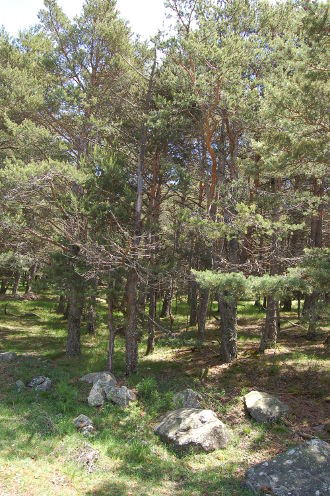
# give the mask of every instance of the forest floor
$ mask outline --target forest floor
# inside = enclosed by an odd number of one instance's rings
[[[213,318],[208,321],[205,346],[200,351],[195,348],[195,330],[186,328],[186,304],[179,304],[173,333],[168,336],[158,336],[155,354],[144,357],[145,343],[142,339],[139,373],[127,381],[128,386],[138,391],[141,400],[126,410],[108,403],[99,410],[88,406],[87,398],[90,387],[78,381],[84,373],[104,370],[107,344],[106,311],[104,303],[99,302],[99,325],[96,336],[82,335],[82,357],[69,361],[65,356],[66,322],[55,311],[56,302],[47,297],[33,301],[0,302],[0,351],[14,351],[21,356],[17,362],[0,364],[0,496],[51,496],[56,495],[115,496],[247,496],[251,494],[244,486],[244,475],[247,468],[311,437],[328,438],[330,361],[323,343],[328,330],[324,329],[312,344],[304,338],[305,330],[298,325],[295,312],[282,315],[280,339],[276,350],[270,350],[263,356],[257,355],[263,313],[258,313],[252,303],[242,302],[239,308],[239,358],[232,365],[218,365],[218,322]],[[170,408],[173,393],[189,386],[203,394],[204,406],[214,410],[231,431],[231,441],[228,448],[208,454],[177,454],[154,435],[152,429],[160,415]],[[243,395],[254,389],[273,393],[290,405],[291,412],[285,421],[271,425],[256,424],[244,411]],[[46,375],[53,380],[53,389],[39,394],[29,390],[18,392],[14,382],[20,379],[26,382],[36,375]],[[74,429],[72,420],[82,413],[89,415],[98,431],[94,438],[86,439]],[[115,374],[124,381],[124,342],[121,336],[116,341]],[[90,449],[98,450],[98,459],[95,463],[87,457]],[[7,303],[7,316],[3,311]],[[165,318],[162,325],[169,325]]]

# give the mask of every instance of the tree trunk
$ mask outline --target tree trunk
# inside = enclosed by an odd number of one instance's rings
[[[310,311],[312,303],[312,295],[310,294],[306,294],[304,297],[304,302],[302,312],[302,316],[306,318],[308,318],[310,314]]]
[[[197,285],[196,281],[192,280],[191,282],[190,280],[190,312],[189,325],[191,326],[195,326],[197,322]]]
[[[149,304],[149,315],[150,319],[148,323],[148,337],[146,355],[152,354],[154,350],[155,334],[155,326],[154,322],[156,315],[156,305],[155,290],[152,286],[150,289]]]
[[[220,296],[219,301],[221,322],[220,320],[220,332],[221,336],[220,351],[220,358],[222,362],[226,363],[230,363],[237,358],[237,299],[227,299],[226,297]]]
[[[114,349],[115,333],[115,329],[113,323],[113,301],[111,296],[109,294],[108,299],[108,321],[109,343],[108,348],[107,363],[106,368],[109,372],[113,372],[113,363]]]
[[[199,288],[199,294],[198,317],[198,326],[197,339],[197,343],[199,347],[203,345],[205,333],[205,328],[207,316],[209,296],[210,292],[209,288]]]
[[[138,279],[136,271],[134,269],[130,269],[128,276],[126,288],[127,308],[127,313],[125,333],[126,339],[126,375],[130,375],[133,373],[137,372],[138,364],[138,343],[137,320],[137,285]]]
[[[310,295],[309,310],[309,315],[308,313],[309,322],[307,334],[307,339],[312,340],[316,339],[317,322],[318,318],[317,313],[318,292],[314,292]]]
[[[16,272],[15,275],[14,282],[12,290],[12,294],[15,295],[17,295],[18,290],[20,282],[21,276],[20,272]]]
[[[25,294],[29,294],[31,291],[31,289],[32,283],[35,278],[35,276],[37,268],[37,264],[33,264],[29,270],[27,277],[26,285]]]
[[[292,301],[290,297],[283,299],[283,311],[288,312],[290,312],[292,309]]]
[[[161,312],[160,316],[161,318],[169,316],[171,312],[172,299],[172,295],[171,288],[170,288],[166,290],[164,298]]]
[[[0,294],[4,295],[5,293],[6,295],[7,287],[4,280],[2,280],[1,283]]]
[[[81,354],[80,337],[81,319],[83,310],[84,300],[83,291],[81,285],[77,280],[77,276],[73,276],[72,278],[70,290],[69,295],[69,304],[68,327],[68,333],[67,342],[66,353],[68,357],[73,357],[77,356]]]
[[[278,307],[278,301],[272,296],[267,297],[267,303],[266,320],[262,330],[262,335],[259,350],[262,353],[272,345],[275,347],[277,339],[278,331],[278,322],[279,316]]]
[[[98,282],[98,278],[95,277],[93,284],[92,293],[89,298],[88,304],[87,323],[87,332],[90,334],[95,334],[96,328],[97,313],[96,310],[96,301]]]
[[[300,320],[301,314],[301,294],[299,293],[297,297],[297,314],[298,320]]]
[[[64,294],[61,294],[60,296],[58,305],[56,311],[57,314],[64,314],[65,310],[65,308],[66,298]]]

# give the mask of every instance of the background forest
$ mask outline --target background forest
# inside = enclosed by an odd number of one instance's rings
[[[51,419],[51,412],[71,417],[77,400],[67,377],[104,369],[127,378],[127,384],[136,389],[145,403],[141,411],[132,409],[120,423],[120,412],[99,414],[100,426],[111,413],[121,433],[110,442],[118,460],[125,455],[126,475],[141,482],[96,487],[80,480],[72,486],[57,481],[51,493],[47,480],[41,493],[34,492],[27,479],[26,494],[106,494],[116,495],[137,494],[243,495],[240,468],[235,473],[234,459],[241,468],[249,458],[245,446],[229,455],[229,467],[217,477],[203,457],[198,463],[208,472],[199,477],[187,460],[176,466],[174,455],[149,452],[149,445],[139,445],[147,425],[168,407],[169,391],[180,385],[195,385],[223,415],[232,416],[242,389],[249,390],[257,380],[270,389],[294,395],[300,411],[299,398],[318,395],[303,407],[322,423],[327,402],[324,369],[328,344],[330,257],[327,177],[329,158],[329,21],[327,4],[304,1],[273,2],[253,0],[166,0],[173,27],[145,43],[134,35],[116,9],[116,0],[86,0],[81,15],[70,21],[54,0],[46,0],[37,25],[14,38],[0,30],[0,287],[0,349],[31,353],[24,370],[42,371],[35,355],[43,355],[55,367],[53,378],[59,381],[56,395],[32,414]],[[271,453],[284,444],[283,438],[309,433],[312,425],[298,416],[290,426],[282,424],[267,433],[242,422],[240,436],[254,436],[254,451],[266,449],[266,435]],[[14,403],[8,377],[4,371],[0,384],[8,388],[4,419]],[[155,477],[160,456],[167,478],[168,490]],[[127,449],[125,438],[141,428],[141,439]],[[21,454],[28,448],[28,434],[22,431]],[[19,417],[27,407],[21,397],[15,411]],[[43,448],[48,457],[54,446],[48,437]],[[55,433],[63,440],[65,420]],[[9,377],[19,378],[14,368]]]

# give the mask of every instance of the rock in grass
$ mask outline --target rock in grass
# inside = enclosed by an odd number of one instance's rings
[[[195,408],[200,409],[201,407],[200,401],[202,400],[202,396],[200,394],[193,390],[189,388],[175,394],[173,399],[174,403],[177,408]]]
[[[213,411],[209,410],[193,409],[182,408],[168,413],[154,429],[154,431],[164,442],[172,444],[176,449],[185,450],[191,447],[201,451],[209,452],[226,447],[229,441],[229,436],[225,425],[218,419]]]
[[[98,380],[106,381],[113,384],[113,385],[117,384],[116,377],[115,379],[114,375],[109,372],[95,372],[87,374],[80,378],[80,381],[89,383],[90,384],[95,384]]]
[[[85,436],[87,436],[94,433],[94,426],[92,420],[87,416],[82,414],[73,420],[74,426]]]
[[[28,387],[32,388],[36,391],[41,392],[50,390],[52,385],[52,382],[50,378],[43,376],[38,376],[31,379],[32,380],[28,383]]]
[[[101,406],[105,403],[106,395],[104,388],[104,382],[102,381],[97,381],[93,386],[89,394],[88,399],[88,403],[90,406],[97,407]]]
[[[284,403],[274,396],[270,395],[266,393],[255,391],[253,391],[244,396],[245,406],[249,413],[256,421],[264,423],[269,423],[274,422],[278,420],[282,417],[288,414],[289,410],[289,406]]]
[[[328,496],[330,493],[330,448],[327,443],[318,439],[314,439],[304,443],[281,454],[269,461],[261,463],[249,469],[246,474],[246,485],[253,490],[255,495],[292,496]]]
[[[124,386],[119,387],[113,386],[115,387],[110,387],[106,393],[106,395],[107,399],[118,405],[126,407],[127,406],[132,402],[136,401],[137,399],[135,393]]]
[[[18,380],[17,382],[16,380],[16,384],[15,382],[18,392],[21,392],[24,388],[25,390],[25,385],[23,381],[22,380]]]
[[[0,362],[10,362],[14,361],[18,358],[16,353],[12,352],[1,352],[0,355]]]

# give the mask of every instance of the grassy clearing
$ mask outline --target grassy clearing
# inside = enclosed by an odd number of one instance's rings
[[[128,385],[136,389],[140,398],[139,403],[124,411],[115,405],[107,404],[102,409],[93,409],[86,403],[89,387],[79,382],[79,377],[86,372],[104,370],[107,340],[105,306],[100,303],[99,312],[100,322],[96,337],[82,335],[83,351],[81,358],[69,361],[65,357],[66,322],[55,313],[55,303],[50,299],[25,302],[9,302],[4,316],[4,303],[0,303],[0,349],[24,354],[17,363],[0,365],[0,496],[24,495],[29,496],[67,495],[130,496],[247,496],[251,494],[242,484],[246,468],[316,433],[315,427],[326,423],[328,413],[327,392],[329,384],[329,363],[321,340],[312,344],[304,340],[301,329],[284,326],[277,351],[268,352],[264,357],[256,356],[261,314],[248,302],[243,302],[239,309],[240,333],[239,337],[240,357],[232,366],[217,364],[217,322],[209,320],[205,347],[200,351],[195,350],[195,331],[186,327],[186,304],[179,302],[172,337],[158,337],[155,354],[144,358],[145,342],[141,341],[141,360],[139,373],[128,380]],[[159,416],[171,407],[173,392],[189,385],[203,394],[205,406],[214,409],[231,430],[231,443],[227,449],[208,454],[177,454],[154,436],[152,430]],[[241,397],[253,388],[275,392],[291,406],[292,413],[286,421],[272,426],[258,425],[245,415]],[[86,441],[99,452],[99,459],[93,468],[84,463],[83,453],[86,440],[73,428],[72,419],[82,412],[92,418],[98,432],[94,438]],[[25,381],[38,374],[48,375],[54,382],[54,388],[48,393],[17,392],[15,381],[21,379]],[[124,382],[124,341],[120,336],[116,341],[116,374]],[[327,431],[317,432],[318,436],[327,438]]]

